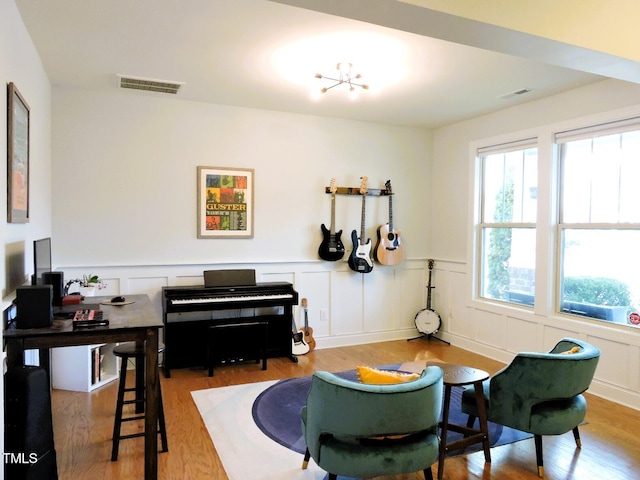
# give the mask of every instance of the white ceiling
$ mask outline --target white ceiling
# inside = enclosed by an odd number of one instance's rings
[[[116,74],[186,83],[176,98],[187,100],[430,128],[445,125],[557,93],[606,78],[521,57],[457,43],[265,0],[15,0],[53,86],[88,89],[116,89]],[[362,81],[372,86],[372,92],[364,92],[353,102],[346,93],[333,88],[318,101],[309,98],[316,72],[333,76],[338,61],[350,61],[362,75]],[[167,96],[163,94],[119,90],[122,95]],[[529,94],[518,96],[506,95],[524,88],[532,89]]]

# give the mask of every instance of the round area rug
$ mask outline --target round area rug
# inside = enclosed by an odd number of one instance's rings
[[[305,454],[306,444],[302,436],[301,416],[300,414],[302,406],[306,404],[307,396],[311,386],[311,376],[283,380],[278,382],[265,390],[255,400],[252,409],[253,419],[260,430],[271,439],[284,446],[301,454]],[[356,380],[356,372],[356,370],[335,374],[347,379]]]
[[[257,397],[252,406],[252,415],[255,423],[266,436],[289,449],[304,455],[306,446],[302,433],[300,410],[306,401],[311,384],[311,376],[283,380],[276,383],[265,390]],[[495,446],[520,440],[531,435],[494,423],[488,422],[490,445]],[[465,425],[467,420],[467,415],[463,414],[460,408],[461,398],[463,387],[453,387],[451,394],[450,423]],[[357,379],[355,370],[335,374],[353,381]],[[470,453],[481,448],[481,443],[466,448],[465,453]],[[452,441],[463,435],[449,431],[448,441]],[[399,366],[387,366],[378,368],[394,370]],[[452,456],[462,452],[449,452],[446,456]]]

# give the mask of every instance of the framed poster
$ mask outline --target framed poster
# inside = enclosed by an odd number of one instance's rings
[[[252,169],[198,166],[197,170],[198,192],[198,238],[253,238],[254,172]]]
[[[13,83],[8,83],[7,150],[7,217],[9,223],[29,223],[29,144],[30,114],[28,105]]]

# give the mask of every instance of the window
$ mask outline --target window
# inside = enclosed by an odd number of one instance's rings
[[[537,149],[532,140],[478,150],[481,173],[481,200],[478,244],[480,249],[480,262],[479,297],[528,305],[533,305],[535,290],[535,241],[536,233],[538,160]]]
[[[640,304],[640,269],[640,205],[638,187],[640,183],[640,123],[628,121],[603,127],[557,134],[560,173],[559,240],[558,311],[626,324],[630,313],[637,311]]]

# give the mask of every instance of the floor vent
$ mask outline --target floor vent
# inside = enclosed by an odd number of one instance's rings
[[[173,82],[169,81],[148,79],[121,75],[117,75],[118,83],[118,88],[157,92],[171,94],[177,94],[185,83],[183,82]]]

